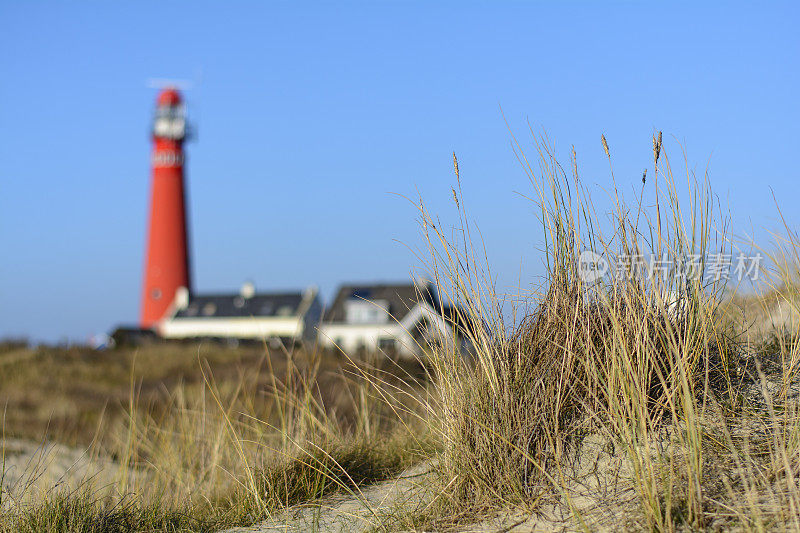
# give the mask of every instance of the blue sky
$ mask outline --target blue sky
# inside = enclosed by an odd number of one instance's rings
[[[651,134],[663,129],[674,164],[680,159],[673,137],[684,143],[690,165],[701,172],[709,165],[712,185],[732,214],[734,233],[761,236],[777,226],[772,190],[791,225],[799,222],[797,148],[800,8],[788,2],[682,4],[566,2],[340,2],[312,3],[110,2],[62,3],[2,2],[0,12],[0,337],[24,335],[39,340],[82,339],[120,323],[135,323],[138,314],[149,181],[149,124],[155,92],[146,85],[150,77],[200,80],[187,96],[199,136],[187,149],[194,279],[199,290],[235,290],[247,278],[263,290],[319,286],[327,298],[341,281],[403,279],[419,264],[412,251],[421,244],[414,207],[402,197],[421,194],[432,211],[452,218],[452,151],[458,153],[467,208],[482,232],[500,288],[535,285],[542,272],[541,237],[534,206],[518,194],[532,190],[512,150],[502,111],[518,138],[528,143],[527,122],[546,131],[564,160],[574,143],[585,183],[602,188],[611,184],[599,137],[604,132],[613,151],[617,183],[632,189],[651,160]]]

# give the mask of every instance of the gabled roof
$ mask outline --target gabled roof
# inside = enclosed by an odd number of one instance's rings
[[[421,298],[435,308],[438,306],[434,287],[429,284],[420,288],[413,283],[389,283],[359,284],[351,283],[340,286],[334,301],[326,311],[323,320],[325,322],[345,322],[346,316],[346,302],[350,300],[371,301],[371,302],[382,301],[388,303],[388,313],[397,321],[402,320]]]
[[[187,306],[176,311],[172,318],[221,318],[244,317],[285,317],[297,316],[302,310],[303,294],[299,292],[289,292],[285,293],[258,293],[246,298],[239,293],[229,294],[192,295]]]

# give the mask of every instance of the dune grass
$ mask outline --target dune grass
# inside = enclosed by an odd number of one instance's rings
[[[135,378],[140,359],[132,363],[128,399],[123,416],[102,427],[92,448],[92,456],[114,457],[112,477],[81,479],[77,484],[49,488],[36,486],[36,469],[1,492],[0,531],[209,531],[261,521],[294,504],[314,501],[334,492],[358,494],[361,486],[385,479],[430,455],[434,447],[415,417],[409,416],[413,395],[425,393],[422,387],[403,389],[408,398],[399,398],[391,391],[377,390],[372,383],[391,384],[401,379],[409,382],[420,369],[387,361],[376,365],[314,350],[294,350],[271,354],[265,347],[258,358],[247,357],[233,370],[224,362],[219,380],[209,360],[195,356],[196,369],[186,373],[200,376],[194,384],[181,381],[164,390],[156,403],[152,396],[141,399],[142,381]],[[175,347],[150,347],[144,360],[157,361]],[[216,350],[216,346],[200,348],[200,353]],[[151,367],[144,374],[161,374]]]
[[[731,527],[749,530],[800,528],[796,398],[786,394],[796,377],[799,338],[796,330],[761,348],[781,362],[765,376],[741,320],[735,322],[723,277],[715,275],[709,259],[730,255],[731,242],[725,219],[714,212],[715,202],[707,178],[697,179],[687,165],[684,186],[678,184],[659,135],[653,137],[651,185],[643,185],[634,202],[626,202],[610,171],[608,195],[614,208],[609,218],[597,216],[589,191],[583,187],[573,151],[569,177],[554,157],[551,145],[534,137],[534,159],[530,161],[518,143],[518,156],[531,181],[545,241],[547,277],[543,292],[518,298],[527,308],[504,309],[483,251],[466,214],[460,189],[452,191],[461,221],[453,235],[419,203],[431,260],[427,266],[441,291],[459,305],[476,349],[474,364],[466,364],[452,345],[433,355],[439,404],[442,408],[436,429],[444,445],[440,462],[441,494],[427,519],[407,522],[416,527],[444,528],[498,509],[518,508],[534,514],[554,500],[566,507],[574,528],[586,530],[601,528],[663,531]],[[584,439],[597,435],[606,441],[619,461],[616,471],[594,472],[597,496],[595,503],[616,509],[616,523],[609,524],[577,497]],[[762,278],[771,297],[796,310],[797,241],[787,227],[788,239]],[[582,263],[588,252],[618,269],[588,282]],[[601,499],[613,483],[617,495],[622,471],[625,490],[636,495],[635,504]],[[658,258],[658,268],[640,269],[629,258]],[[744,401],[744,393],[760,389],[757,400]],[[689,276],[678,275],[687,264],[694,269]],[[780,383],[778,390],[767,390],[770,379]],[[605,138],[601,138],[607,158],[613,160]]]
[[[429,461],[435,473],[428,481],[433,494],[412,507],[396,509],[374,524],[376,530],[453,530],[505,513],[515,515],[514,523],[587,531],[604,530],[800,530],[800,430],[798,412],[800,354],[799,245],[797,235],[787,226],[784,236],[760,249],[768,258],[754,293],[742,296],[720,274],[712,260],[731,254],[734,242],[705,175],[697,178],[687,163],[677,177],[659,133],[653,136],[652,167],[630,201],[616,185],[608,141],[600,139],[610,167],[607,189],[591,191],[582,184],[574,150],[566,172],[547,141],[534,138],[531,160],[517,143],[518,157],[530,179],[545,249],[546,277],[540,290],[506,297],[496,286],[480,238],[467,217],[455,155],[457,223],[453,232],[419,203],[420,221],[428,244],[423,269],[455,308],[454,322],[473,348],[472,357],[464,357],[458,344],[442,337],[416,371],[379,358],[369,362],[323,356],[316,350],[248,353],[245,364],[218,366],[225,353],[214,352],[216,362],[200,360],[188,381],[180,378],[163,387],[156,378],[127,382],[127,405],[95,442],[103,453],[114,457],[120,471],[110,487],[86,485],[32,499],[11,491],[3,493],[1,531],[210,531],[278,516],[285,509],[339,492],[358,498],[363,485],[387,479],[416,462]],[[151,354],[146,372],[156,376],[182,376],[180,369],[155,371],[166,363]],[[598,214],[591,195],[607,194],[612,212]],[[600,277],[587,265],[602,260],[613,269]],[[632,257],[648,261],[658,257],[658,269],[638,268]],[[127,369],[132,377],[143,360],[130,358]],[[102,384],[109,374],[96,374]]]

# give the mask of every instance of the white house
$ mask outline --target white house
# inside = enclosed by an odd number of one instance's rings
[[[455,339],[456,331],[451,322],[444,318],[451,311],[441,305],[434,287],[430,284],[419,286],[412,283],[400,284],[348,284],[340,287],[334,301],[324,314],[319,330],[319,344],[325,347],[335,347],[349,354],[362,350],[373,351],[378,350],[394,352],[402,356],[411,357],[419,353],[432,343]]]
[[[204,338],[274,340],[289,342],[313,339],[321,316],[322,308],[315,287],[302,292],[256,293],[253,283],[245,283],[238,294],[219,294],[191,295],[184,289],[178,291],[171,310],[158,326],[158,333],[164,338],[173,339]]]

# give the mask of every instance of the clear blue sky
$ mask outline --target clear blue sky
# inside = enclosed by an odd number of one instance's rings
[[[248,277],[262,290],[319,285],[327,298],[341,280],[403,279],[418,263],[409,248],[420,245],[415,209],[398,195],[422,194],[431,210],[451,217],[452,150],[458,153],[469,212],[481,229],[501,287],[534,284],[541,273],[540,233],[533,206],[514,192],[531,189],[512,151],[500,105],[514,131],[527,141],[526,121],[546,130],[563,156],[574,143],[585,181],[607,187],[610,178],[598,137],[604,132],[615,156],[617,181],[632,188],[651,161],[650,140],[654,128],[685,142],[690,163],[702,171],[710,160],[712,185],[732,210],[735,232],[777,225],[771,187],[791,225],[800,221],[798,166],[800,9],[789,2],[679,4],[580,2],[213,3],[209,2],[3,2],[0,15],[0,336],[21,335],[43,340],[80,339],[138,317],[149,180],[149,124],[155,92],[145,84],[152,77],[203,79],[187,96],[200,136],[189,147],[188,173],[194,274],[198,290],[234,290]]]

